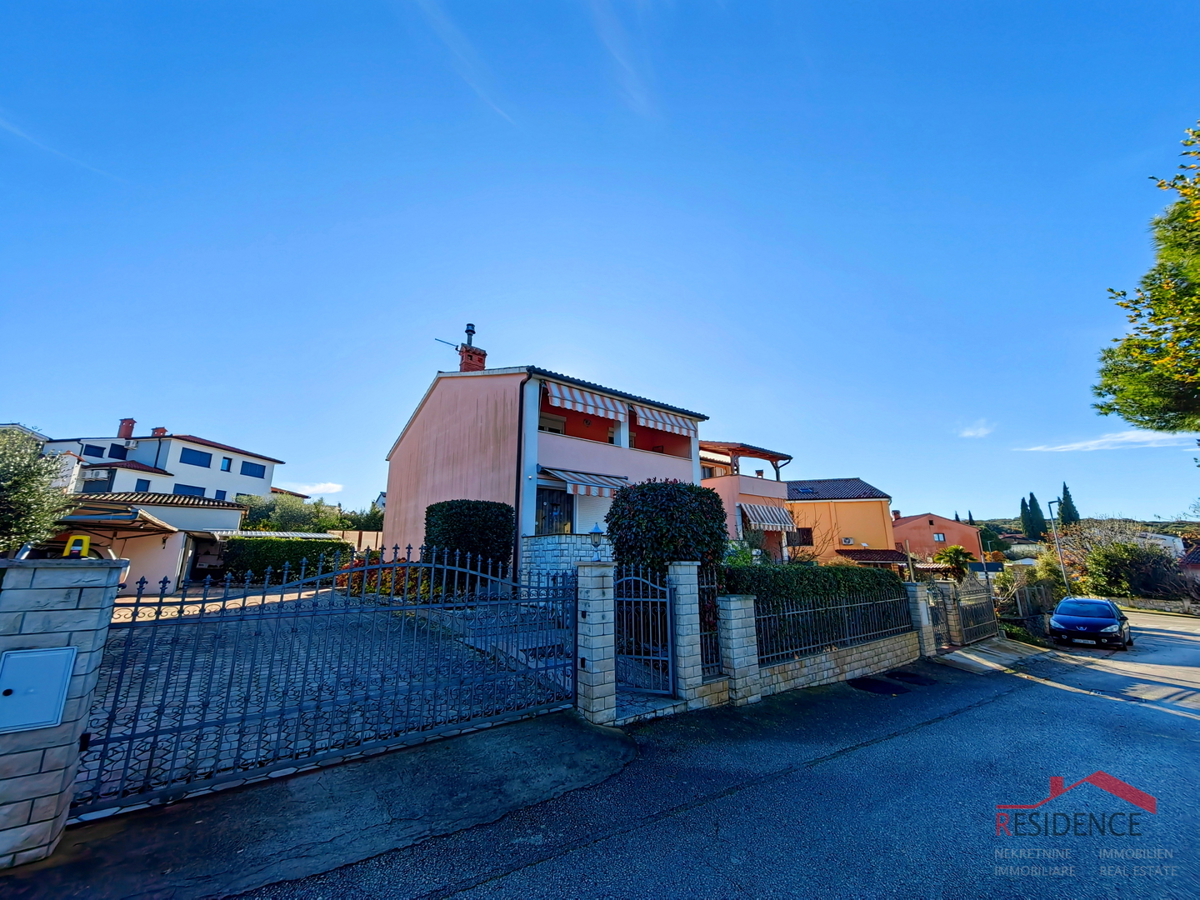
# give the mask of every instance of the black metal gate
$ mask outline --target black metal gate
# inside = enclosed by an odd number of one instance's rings
[[[944,589],[934,582],[929,582],[927,586],[932,626],[936,642],[939,647],[944,647],[950,644],[949,628],[946,605],[949,599],[948,595],[949,591]]]
[[[450,730],[572,706],[574,699],[575,573],[550,574],[518,582],[509,568],[433,550],[401,557],[396,547],[386,563],[377,552],[318,559],[317,564],[234,582],[231,578],[191,595],[147,592],[144,578],[135,598],[118,598],[102,663],[78,778],[74,814],[179,798],[196,791],[424,739]]]
[[[963,635],[963,644],[969,644],[996,636],[999,629],[995,615],[994,603],[990,593],[985,586],[968,582],[955,587],[955,599],[957,603]]]
[[[674,592],[667,575],[635,567],[617,567],[614,580],[615,618],[615,663],[617,687],[622,690],[653,694],[674,695]]]

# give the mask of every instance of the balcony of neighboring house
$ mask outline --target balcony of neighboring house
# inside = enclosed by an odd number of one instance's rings
[[[740,443],[699,441],[703,485],[712,489],[720,496],[726,511],[728,532],[732,539],[745,539],[751,532],[763,534],[761,550],[778,559],[784,555],[788,534],[796,531],[796,527],[786,507],[787,483],[781,480],[781,469],[792,459],[790,455]],[[766,468],[744,467],[743,460],[763,461],[772,467],[774,478],[766,478]]]

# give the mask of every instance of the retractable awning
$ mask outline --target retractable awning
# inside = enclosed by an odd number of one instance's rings
[[[752,529],[760,531],[795,531],[796,527],[788,511],[784,508],[757,504],[743,503],[740,505],[746,525]]]
[[[577,495],[612,498],[616,491],[629,483],[626,477],[589,473],[585,473],[540,467],[539,471],[541,475],[548,476],[565,482],[568,493]]]
[[[698,433],[696,423],[679,415],[632,403],[633,410],[637,415],[640,422],[652,428],[688,437],[694,437]]]
[[[623,422],[627,420],[628,410],[627,406],[623,401],[579,388],[550,381],[546,381],[548,400],[551,406],[573,410],[602,418],[611,419]]]

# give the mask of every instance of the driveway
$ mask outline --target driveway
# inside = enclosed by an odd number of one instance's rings
[[[1200,832],[1200,619],[1133,612],[1138,645],[1130,652],[1076,650],[1037,657],[1016,674],[976,675],[926,661],[909,668],[929,685],[895,683],[896,692],[879,694],[839,685],[783,694],[752,707],[696,713],[630,728],[640,757],[609,780],[479,826],[299,881],[285,882],[240,895],[248,900],[444,897],[977,897],[1199,897],[1198,836]],[[1070,785],[1101,770],[1158,800],[1153,815],[1087,782],[1049,803],[1042,812],[1064,813],[1063,821],[1121,823],[1121,835],[997,836],[997,804],[1037,804],[1048,796],[1052,776]]]

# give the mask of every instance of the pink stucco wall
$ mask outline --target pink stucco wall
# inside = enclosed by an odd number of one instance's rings
[[[747,503],[786,508],[787,484],[783,482],[742,475],[726,475],[703,480],[702,485],[716,491],[721,498],[727,517],[727,530],[731,538],[737,538],[737,503]]]
[[[383,533],[384,546],[419,547],[424,539],[424,513],[428,504],[457,498],[515,503],[518,424],[518,403],[523,373],[441,376],[412,420],[389,458],[386,508]]]
[[[538,434],[537,463],[546,467],[627,477],[632,484],[655,478],[660,480],[673,479],[688,482],[692,480],[692,461],[660,453],[620,447],[606,443],[543,432]]]

